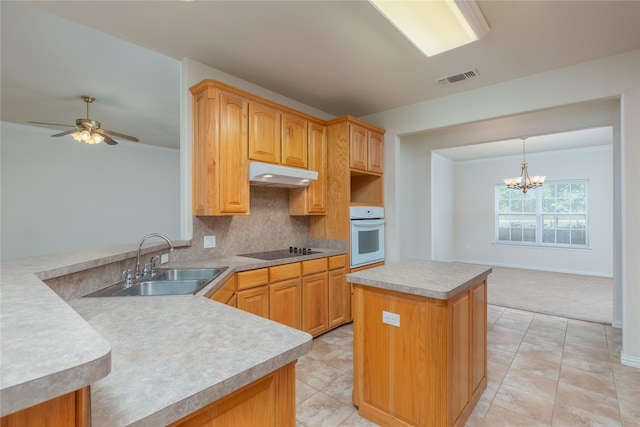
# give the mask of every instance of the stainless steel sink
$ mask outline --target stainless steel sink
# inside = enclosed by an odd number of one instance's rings
[[[130,286],[126,286],[123,281],[114,284],[84,296],[87,297],[141,296],[178,295],[195,294],[227,269],[229,267],[222,267],[210,269],[159,269],[154,276],[148,276],[135,280]]]
[[[155,281],[161,281],[165,280],[169,281],[190,280],[206,280],[212,277],[217,277],[218,273],[225,270],[221,269],[158,269],[156,275],[147,280]]]

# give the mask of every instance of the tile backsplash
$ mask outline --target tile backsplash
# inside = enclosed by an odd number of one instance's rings
[[[171,258],[176,261],[186,259],[229,256],[244,253],[286,248],[292,245],[297,246],[307,246],[309,242],[309,234],[310,222],[309,217],[289,215],[288,189],[282,188],[250,186],[250,215],[246,216],[211,217],[193,217],[193,242],[191,247],[180,250]],[[203,249],[203,236],[216,236],[216,248]]]

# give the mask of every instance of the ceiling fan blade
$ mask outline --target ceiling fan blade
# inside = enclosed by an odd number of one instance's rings
[[[104,137],[104,142],[109,145],[117,145],[118,143],[114,140],[108,136],[104,134],[101,135]]]
[[[73,133],[77,131],[78,131],[77,127],[76,129],[74,129],[59,133],[51,135],[53,137],[58,137],[68,135]]]
[[[124,139],[136,142],[140,142],[138,138],[127,135],[112,131],[104,129],[98,129],[98,132],[104,134],[108,134],[115,137]]]
[[[76,127],[75,125],[57,124],[53,123],[37,122],[29,121],[28,123],[32,124],[49,125],[57,126],[72,127]]]

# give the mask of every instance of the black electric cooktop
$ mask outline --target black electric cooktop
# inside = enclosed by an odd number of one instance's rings
[[[283,259],[308,255],[320,253],[319,251],[312,251],[311,249],[305,248],[290,247],[289,249],[283,249],[252,253],[242,254],[238,255],[244,257],[255,258],[263,260],[274,260]]]

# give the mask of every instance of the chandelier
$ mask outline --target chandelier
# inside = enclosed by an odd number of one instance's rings
[[[526,138],[521,138],[523,142],[523,161],[521,165],[521,175],[517,177],[503,179],[504,183],[507,187],[512,189],[521,190],[525,193],[530,189],[540,187],[544,182],[547,176],[536,176],[530,177],[528,173],[528,166],[525,157],[525,144]]]

